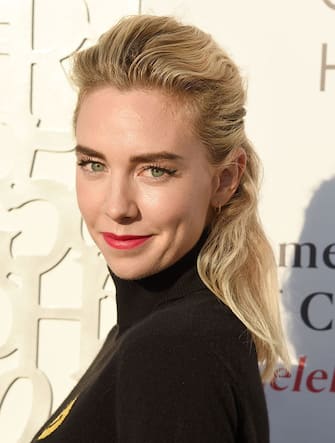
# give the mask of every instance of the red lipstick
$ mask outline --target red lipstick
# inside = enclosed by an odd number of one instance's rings
[[[106,232],[102,232],[103,237],[106,243],[113,248],[118,249],[132,249],[142,244],[152,236],[150,235],[146,236],[126,235],[119,236],[111,233]]]

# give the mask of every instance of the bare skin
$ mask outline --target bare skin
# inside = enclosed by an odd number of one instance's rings
[[[76,129],[78,166],[76,182],[79,207],[91,236],[103,254],[112,271],[121,278],[138,279],[153,274],[172,265],[195,245],[213,213],[213,208],[224,205],[231,197],[237,187],[245,167],[246,157],[243,149],[237,150],[231,165],[224,167],[215,167],[208,162],[204,146],[192,131],[192,118],[183,106],[173,99],[156,90],[148,91],[137,89],[122,92],[110,86],[93,90],[84,98],[79,111]],[[111,233],[118,236],[149,236],[140,245],[126,249],[118,249],[107,243],[103,233]]]

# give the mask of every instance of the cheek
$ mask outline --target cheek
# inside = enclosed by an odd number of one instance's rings
[[[169,186],[168,184],[165,186],[159,186],[144,190],[140,193],[138,201],[139,209],[143,217],[143,220],[151,220],[154,224],[159,225],[176,224],[179,220],[184,217],[184,214],[187,210],[186,205],[185,192],[177,185]]]
[[[88,184],[85,180],[81,180],[77,175],[76,182],[76,188],[77,200],[80,211],[86,223],[89,224],[91,220],[94,220],[99,206],[99,202],[97,198],[100,193],[94,192],[93,187]]]
[[[199,225],[203,225],[206,221],[211,200],[211,189],[210,184],[205,181],[192,183],[194,184],[183,197],[183,207],[184,217],[189,219],[189,223],[194,226]]]
[[[200,223],[207,213],[210,199],[210,192],[208,186],[194,182],[179,182],[174,186],[163,188],[152,189],[143,193],[140,205],[141,211],[144,218],[149,217],[154,221],[162,223],[178,223],[184,221],[193,224],[198,219]]]

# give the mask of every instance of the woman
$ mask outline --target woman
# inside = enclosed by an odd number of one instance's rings
[[[257,217],[258,159],[245,135],[243,118],[245,95],[237,68],[224,51],[206,34],[194,27],[183,25],[168,17],[137,16],[124,19],[101,37],[96,45],[77,54],[74,60],[73,77],[80,91],[74,117],[74,124],[77,141],[77,191],[79,206],[90,233],[104,256],[115,284],[118,320],[93,364],[67,399],[33,441],[58,442],[180,443],[231,442],[265,443],[269,441],[267,414],[258,363],[263,367],[263,379],[271,378],[278,356],[287,363],[287,354],[280,323],[274,259]]]

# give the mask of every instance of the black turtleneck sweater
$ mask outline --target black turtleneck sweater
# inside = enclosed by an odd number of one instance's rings
[[[245,327],[227,307],[204,285],[197,272],[196,259],[204,240],[203,236],[190,252],[172,266],[154,275],[140,280],[128,281],[112,275],[116,287],[117,323],[110,332],[100,352],[87,372],[69,396],[37,435],[32,442],[60,443],[269,443],[266,405],[258,368],[255,350],[248,332]]]

